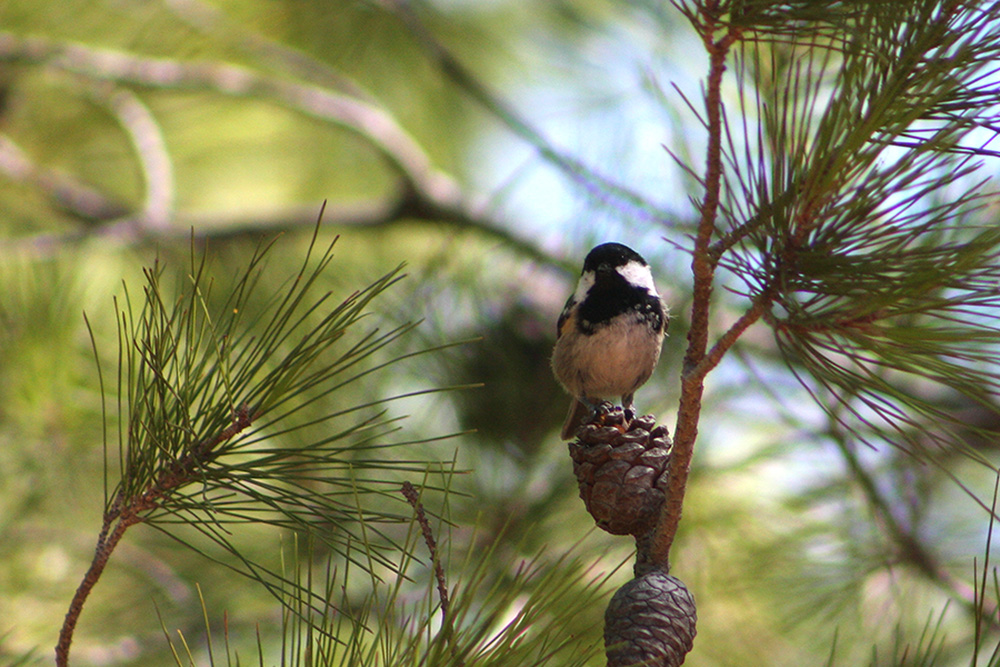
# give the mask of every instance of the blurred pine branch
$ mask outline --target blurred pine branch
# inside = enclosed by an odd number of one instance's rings
[[[280,664],[292,666],[439,665],[548,665],[564,667],[594,665],[601,653],[599,628],[591,611],[606,600],[608,579],[616,573],[595,571],[590,557],[580,553],[580,543],[561,555],[540,553],[531,558],[511,561],[497,547],[510,536],[504,532],[485,551],[475,546],[449,560],[449,589],[452,595],[447,616],[439,622],[440,602],[435,605],[437,581],[430,566],[413,556],[423,532],[415,515],[389,581],[353,572],[351,563],[363,560],[370,546],[360,541],[352,547],[358,551],[342,568],[329,561],[319,566],[314,558],[293,555],[298,549],[309,550],[308,545],[294,545],[286,561],[306,563],[287,576],[291,584],[285,591]],[[175,640],[164,628],[179,666],[194,660],[189,644],[182,635]],[[208,655],[213,664],[239,665],[243,661],[227,649],[223,656],[214,650]],[[322,610],[304,603],[303,590],[314,591],[317,598],[330,601]],[[356,596],[349,593],[345,583],[368,576],[368,585]],[[224,643],[213,637],[206,608],[206,644],[211,647]],[[261,652],[274,639],[257,637]],[[582,633],[565,633],[565,629],[582,623]]]
[[[425,148],[386,107],[358,88],[324,78],[327,86],[224,61],[195,61],[159,58],[0,30],[0,61],[27,65],[68,75],[90,96],[99,98],[111,109],[132,146],[144,183],[143,205],[123,212],[117,198],[69,176],[34,163],[12,138],[0,134],[0,173],[39,189],[55,205],[88,225],[78,231],[56,234],[41,234],[20,240],[19,245],[43,256],[67,243],[94,236],[129,243],[184,236],[193,224],[206,236],[204,220],[177,210],[172,158],[166,146],[160,124],[131,88],[208,93],[220,96],[263,100],[353,134],[386,168],[394,183],[385,195],[331,208],[329,222],[348,226],[381,226],[408,220],[446,223],[490,236],[536,260],[556,264],[548,254],[493,217],[482,202],[476,202],[454,177],[436,166]],[[262,219],[252,225],[241,215],[220,229],[223,237],[238,232],[260,236],[288,227],[309,227],[313,217],[291,210],[264,228]]]

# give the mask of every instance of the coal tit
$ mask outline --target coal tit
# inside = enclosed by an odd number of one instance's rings
[[[632,409],[634,392],[649,379],[657,364],[669,317],[654,284],[648,263],[632,249],[619,243],[606,243],[596,247],[587,255],[576,291],[569,298],[557,322],[557,339],[552,357],[552,367],[557,380],[574,398],[561,432],[562,439],[571,439],[584,418],[591,414],[602,400],[620,397],[624,409],[628,412]]]

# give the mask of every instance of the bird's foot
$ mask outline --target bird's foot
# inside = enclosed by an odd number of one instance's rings
[[[608,401],[585,403],[591,412],[585,422],[602,426],[611,426],[621,430],[630,419],[626,418],[621,408]]]

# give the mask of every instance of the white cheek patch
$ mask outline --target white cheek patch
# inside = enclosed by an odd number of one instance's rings
[[[646,289],[650,294],[657,295],[650,268],[647,266],[635,261],[630,261],[624,265],[617,268],[618,273],[627,281],[632,284]]]
[[[595,284],[595,274],[591,271],[587,271],[582,274],[574,294],[574,300],[576,303],[580,303],[584,300],[590,289]]]

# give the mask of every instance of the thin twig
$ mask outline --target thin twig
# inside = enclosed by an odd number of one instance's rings
[[[138,96],[126,89],[106,84],[91,87],[91,92],[111,110],[128,136],[140,165],[146,191],[142,210],[133,221],[138,227],[164,231],[172,224],[175,196],[175,185],[172,162],[159,124],[150,110]]]
[[[458,653],[454,644],[451,640],[454,629],[451,625],[451,620],[449,616],[450,602],[444,570],[430,524],[416,488],[408,481],[404,481],[402,485],[402,493],[413,508],[431,557],[441,608],[443,636],[446,642],[454,662],[458,667],[463,667],[465,663]]]
[[[712,347],[703,357],[691,374],[704,377],[720,363],[722,358],[736,342],[739,337],[753,324],[760,319],[768,310],[773,300],[773,290],[769,288],[762,292],[753,300],[749,309],[734,323],[730,327],[715,343]]]
[[[975,588],[959,580],[945,569],[919,536],[913,525],[905,525],[893,510],[891,501],[881,492],[875,480],[863,464],[846,436],[839,427],[839,420],[830,414],[828,433],[835,443],[853,478],[857,483],[870,509],[888,536],[896,546],[899,558],[915,567],[924,577],[960,600],[975,614],[977,604]],[[991,614],[997,610],[995,603],[987,612]]]
[[[422,504],[419,499],[419,495],[413,484],[408,481],[404,481],[402,487],[402,493],[414,510],[417,521],[421,528],[424,539],[430,553],[433,565],[441,607],[442,620],[446,627],[448,621],[449,605],[449,596],[445,576],[431,527]]]
[[[274,40],[240,25],[220,9],[200,0],[164,0],[164,7],[198,32],[209,37],[216,43],[223,43],[250,55],[263,67],[276,71],[282,71],[307,81],[361,98],[365,95],[357,84],[319,59],[305,52]]]
[[[673,227],[676,218],[663,209],[652,205],[647,198],[606,176],[567,154],[547,139],[512,107],[494,93],[449,50],[425,25],[408,0],[381,0],[381,4],[391,10],[415,37],[430,59],[446,76],[472,99],[499,120],[514,134],[535,147],[541,157],[557,168],[597,200],[627,210],[632,217]]]
[[[10,252],[20,252],[43,258],[53,255],[68,246],[94,239],[122,245],[161,241],[223,241],[271,237],[278,233],[315,227],[318,204],[290,206],[266,212],[175,213],[174,224],[165,229],[138,228],[127,215],[106,219],[104,215],[91,221],[90,212],[116,212],[108,207],[98,211],[72,202],[74,210],[69,211],[83,220],[100,223],[67,232],[46,232],[0,240],[0,249]],[[356,203],[328,204],[323,224],[334,227],[371,228],[387,227],[398,223],[418,221],[476,233],[540,264],[570,273],[572,268],[530,240],[512,231],[507,227],[485,216],[457,211],[447,217],[437,214],[404,195],[373,199]],[[62,197],[62,192],[46,191],[54,199]],[[2,149],[0,145],[0,171],[4,170]],[[104,197],[95,191],[98,203]],[[80,185],[81,191],[86,192],[86,186]]]

